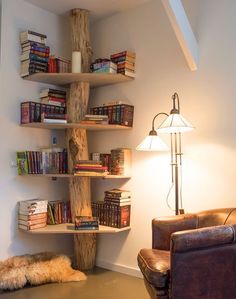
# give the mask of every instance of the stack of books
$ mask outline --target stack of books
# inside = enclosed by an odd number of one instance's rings
[[[131,203],[131,192],[127,190],[115,189],[105,191],[105,197],[103,202],[92,202],[92,209],[93,215],[99,218],[100,224],[104,225],[118,228],[122,228],[130,226]]]
[[[98,115],[90,114],[86,114],[84,118],[80,123],[83,124],[108,124],[108,115]]]
[[[113,189],[103,192],[105,193],[104,202],[108,204],[113,204],[118,206],[131,205],[131,192],[127,190],[117,189]]]
[[[47,224],[51,225],[56,224],[66,223],[70,223],[72,222],[71,213],[70,201],[49,201],[48,203],[48,207],[47,212],[48,210]]]
[[[28,30],[20,33],[20,41],[22,49],[22,53],[20,58],[21,62],[21,72],[20,70],[21,77],[25,77],[34,73],[41,72],[48,72],[48,62],[50,51],[50,47],[46,46],[46,42],[47,36],[43,34]]]
[[[27,230],[31,230],[45,227],[47,224],[47,206],[48,202],[46,200],[34,199],[32,200],[28,200],[19,202],[18,222],[18,226],[20,229]]]
[[[71,71],[71,60],[63,57],[56,57],[55,55],[51,55],[49,58],[48,71],[50,73],[70,73]]]
[[[45,115],[49,114],[49,115],[53,114],[54,119],[66,119],[66,107],[61,107],[57,105],[45,104],[43,104],[38,102],[29,101],[21,103],[21,124],[26,124],[36,122],[42,122]]]
[[[42,149],[41,151],[19,151],[16,153],[17,165],[17,170],[19,175],[32,174],[65,174],[68,172],[67,163],[67,150],[62,148],[50,148],[46,149]]]
[[[41,90],[39,97],[40,96],[41,103],[45,104],[49,104],[61,107],[66,107],[66,91],[57,89],[56,89],[49,88]]]
[[[121,51],[123,52],[116,53],[111,55],[110,57],[111,61],[117,64],[117,72],[130,77],[135,77],[135,63],[136,55],[134,52],[126,51]]]
[[[76,216],[75,219],[75,230],[98,230],[99,228],[99,221],[98,217],[88,216]]]
[[[131,127],[133,126],[134,109],[133,105],[126,104],[121,101],[114,101],[107,104],[105,104],[101,106],[90,108],[90,113],[94,115],[100,116],[101,115],[107,115],[109,124],[114,124],[126,126]]]
[[[79,162],[75,165],[74,170],[74,175],[97,175],[97,176],[101,175],[101,176],[109,174],[108,173],[108,167],[106,166],[102,166],[102,165],[101,161],[85,160],[79,160]]]
[[[111,152],[111,174],[114,175],[125,175],[130,176],[131,174],[131,149],[125,148],[119,148],[115,149],[112,149]]]
[[[115,63],[108,59],[96,59],[90,66],[91,71],[95,73],[117,73],[117,67],[116,63]]]

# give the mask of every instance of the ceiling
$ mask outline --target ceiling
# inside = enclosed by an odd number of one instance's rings
[[[97,20],[122,11],[133,8],[139,5],[146,3],[151,0],[25,0],[25,1],[41,8],[49,11],[59,15],[65,14],[69,11],[74,8],[82,8],[90,10],[92,21]]]

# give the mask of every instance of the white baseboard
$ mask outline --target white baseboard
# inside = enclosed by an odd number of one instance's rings
[[[117,272],[118,272],[132,276],[140,278],[143,278],[141,271],[137,268],[129,267],[128,266],[114,263],[112,263],[102,260],[97,260],[96,263],[97,266],[103,268]]]

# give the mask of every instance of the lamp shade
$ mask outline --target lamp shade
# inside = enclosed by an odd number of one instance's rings
[[[190,131],[194,129],[194,128],[181,114],[177,113],[172,113],[165,119],[157,130],[158,132],[165,133],[178,133]]]
[[[155,135],[148,135],[136,148],[136,150],[143,151],[165,151],[169,150],[168,146],[163,142],[159,136]]]

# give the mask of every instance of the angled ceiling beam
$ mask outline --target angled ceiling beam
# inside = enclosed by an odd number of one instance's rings
[[[183,52],[189,66],[192,71],[197,70],[199,57],[198,48],[198,44],[195,37],[190,24],[187,17],[183,6],[181,0],[161,0],[168,16],[175,33]]]

